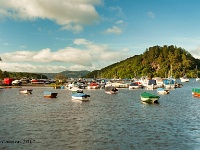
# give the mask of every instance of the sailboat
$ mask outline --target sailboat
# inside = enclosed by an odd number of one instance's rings
[[[173,76],[172,66],[171,64],[170,70],[168,74],[168,78],[164,79],[163,82],[164,88],[169,89],[174,89],[175,87],[175,82],[176,80]]]
[[[199,81],[200,79],[198,76],[198,71],[197,66],[196,64],[196,68],[197,74],[196,81]]]
[[[182,77],[180,77],[180,81],[183,82],[189,82],[189,78],[187,78],[187,76],[185,74],[185,69],[184,71],[184,76]]]
[[[170,70],[168,75],[168,79],[172,81],[172,79],[174,83],[176,80],[173,76],[172,66],[171,64]]]

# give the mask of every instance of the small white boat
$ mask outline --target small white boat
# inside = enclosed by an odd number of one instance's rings
[[[34,90],[30,89],[20,89],[19,92],[23,94],[32,94],[32,91]]]
[[[189,78],[188,78],[185,76],[180,78],[181,82],[189,82]]]
[[[106,87],[105,88],[105,93],[110,94],[116,94],[118,92],[118,88],[117,90],[114,86],[108,86]]]
[[[161,88],[157,88],[157,93],[160,94],[169,94],[169,90],[168,90]]]
[[[90,97],[91,96],[83,93],[72,93],[71,95],[72,99],[84,101],[88,101]]]
[[[81,89],[77,87],[73,87],[70,89],[72,92],[73,93],[83,93],[83,89]]]
[[[196,81],[200,81],[200,77],[199,79],[197,76]]]

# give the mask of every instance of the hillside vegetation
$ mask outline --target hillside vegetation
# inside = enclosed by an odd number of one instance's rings
[[[106,67],[100,70],[96,70],[86,75],[85,77],[96,78],[131,78],[143,76],[156,77],[168,77],[172,71],[172,76],[173,76],[177,78],[186,75],[189,77],[196,77],[197,73],[196,66],[200,68],[200,61],[199,59],[195,59],[189,52],[182,48],[174,46],[173,45],[169,46],[164,45],[163,47],[159,46],[154,46],[147,49],[144,53],[140,55],[136,55],[127,59],[116,63]]]
[[[71,71],[67,70],[59,73],[42,73],[45,75],[49,78],[54,78],[58,75],[56,74],[61,74],[67,77],[68,78],[81,78],[87,74],[91,72],[86,70],[76,71]]]

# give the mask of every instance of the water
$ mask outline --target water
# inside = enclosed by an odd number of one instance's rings
[[[140,98],[140,94],[146,90],[139,90],[119,89],[119,93],[114,95],[105,94],[103,90],[84,90],[85,93],[90,94],[91,98],[90,102],[80,102],[75,100],[71,100],[71,91],[48,88],[33,88],[33,94],[29,95],[24,95],[19,93],[19,89],[5,89],[0,91],[0,149],[3,150],[65,150],[124,150],[140,149],[145,150],[167,150],[171,149],[176,150],[196,150],[200,149],[200,98],[192,97],[191,90],[194,87],[200,87],[200,82],[190,79],[190,83],[184,83],[183,87],[179,89],[171,90],[169,95],[160,95],[159,104],[142,104]],[[55,91],[59,93],[57,99],[49,99],[43,98],[43,94],[44,90]],[[156,94],[156,90],[148,92]],[[21,143],[11,143],[13,140]]]

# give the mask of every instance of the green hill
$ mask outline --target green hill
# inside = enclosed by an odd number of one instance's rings
[[[195,77],[197,76],[196,65],[200,68],[200,61],[199,59],[195,59],[189,52],[182,48],[174,46],[173,45],[169,46],[164,45],[163,47],[159,46],[157,46],[149,47],[144,53],[140,55],[136,55],[106,67],[100,70],[96,70],[86,75],[85,77],[89,77],[91,78],[95,77],[100,78],[100,77],[105,78],[132,78],[142,76],[146,76],[153,77],[157,76],[162,77],[166,77],[169,75],[171,69],[172,71],[172,75],[177,78],[186,75],[189,77]]]
[[[78,71],[69,71],[68,70],[58,73],[42,73],[45,75],[49,78],[53,78],[58,74],[62,74],[68,78],[80,78],[84,76],[89,73],[91,72],[86,70]]]

